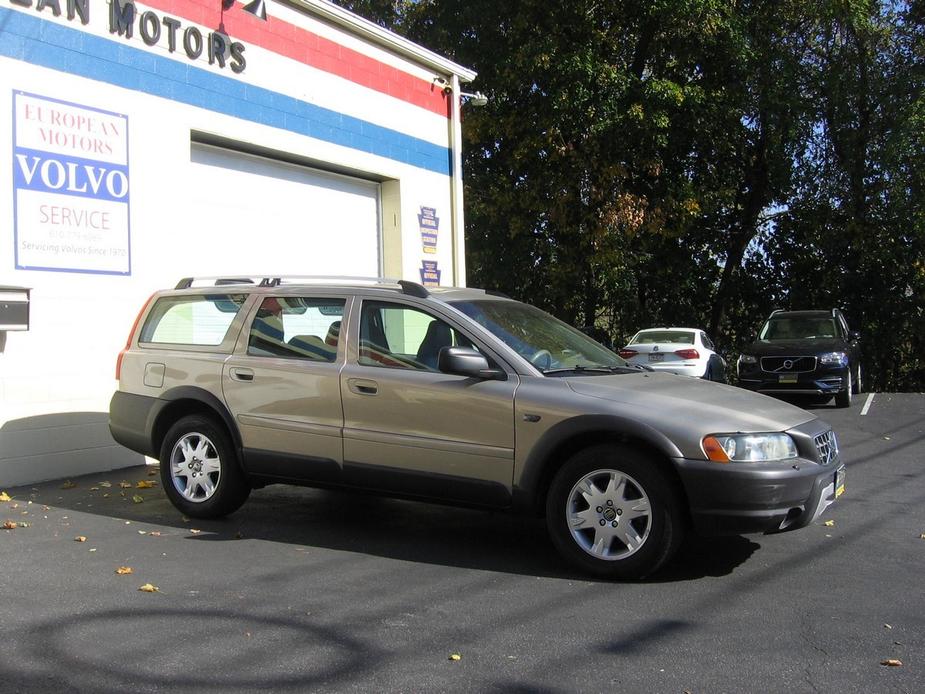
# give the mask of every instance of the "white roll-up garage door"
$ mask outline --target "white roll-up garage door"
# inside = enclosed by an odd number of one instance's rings
[[[194,232],[184,239],[185,252],[199,258],[194,274],[203,275],[230,272],[268,274],[376,276],[381,275],[380,192],[378,183],[331,173],[217,147],[195,143],[191,145],[192,189],[188,193]]]

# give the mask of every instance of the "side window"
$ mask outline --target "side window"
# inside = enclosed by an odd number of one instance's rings
[[[245,300],[246,295],[219,294],[221,295],[190,295],[165,297],[158,300],[148,316],[139,338],[140,342],[182,345],[216,346],[222,343],[229,329]]]
[[[715,347],[713,343],[709,337],[706,333],[701,332],[701,338],[703,343],[706,348],[712,351],[715,351]]]
[[[268,297],[263,300],[251,326],[248,343],[248,355],[267,356],[293,358],[331,363],[335,361],[345,300],[336,298],[284,297]]]
[[[422,311],[404,305],[366,301],[363,305],[360,322],[360,340],[359,363],[363,365],[433,371],[437,371],[437,363],[440,350],[448,346],[459,346],[474,347],[471,341],[443,321]]]

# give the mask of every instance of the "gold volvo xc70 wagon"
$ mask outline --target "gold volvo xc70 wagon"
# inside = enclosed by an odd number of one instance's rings
[[[672,555],[688,530],[704,533],[775,532],[803,527],[813,521],[844,490],[844,471],[833,430],[811,412],[731,386],[647,371],[632,365],[580,332],[532,306],[490,292],[466,288],[431,288],[405,281],[304,278],[186,278],[173,289],[155,293],[142,309],[117,364],[118,388],[110,407],[110,428],[115,439],[132,450],[160,459],[163,486],[173,505],[190,517],[216,517],[235,512],[253,489],[275,482],[355,489],[403,497],[544,515],[553,544],[569,562],[585,571],[610,578],[639,578],[652,573]]]

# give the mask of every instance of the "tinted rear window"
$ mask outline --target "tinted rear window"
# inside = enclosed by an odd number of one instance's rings
[[[654,331],[640,333],[635,336],[630,344],[660,344],[664,343],[683,344],[694,345],[694,333],[682,331]]]
[[[230,326],[237,315],[246,298],[243,294],[222,294],[218,295],[199,295],[164,297],[158,300],[148,316],[139,338],[140,342],[186,345],[216,346],[223,342]]]

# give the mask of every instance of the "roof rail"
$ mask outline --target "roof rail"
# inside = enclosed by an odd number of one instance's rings
[[[778,313],[783,312],[783,309],[776,309],[771,312],[770,316],[773,316]]]
[[[398,285],[404,294],[421,298],[426,298],[429,294],[428,290],[422,285],[413,281],[379,277],[354,276],[282,275],[274,276],[270,275],[254,274],[255,275],[186,277],[181,279],[176,286],[177,290],[190,288],[197,281],[214,281],[215,286],[239,284],[253,284],[258,277],[257,285],[264,288],[281,286],[284,282],[324,282],[345,284],[350,283],[367,283],[381,285]]]

